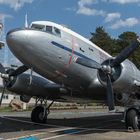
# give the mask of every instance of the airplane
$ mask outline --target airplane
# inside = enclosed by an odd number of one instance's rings
[[[99,102],[106,102],[110,113],[115,111],[115,103],[118,102],[125,106],[124,117],[126,128],[131,128],[135,131],[139,130],[140,126],[140,72],[134,64],[127,59],[135,50],[140,44],[140,37],[139,37],[115,57],[113,57],[93,43],[79,34],[64,26],[50,21],[35,21],[27,28],[17,28],[9,31],[6,36],[6,40],[10,51],[24,64],[16,69],[9,69],[5,70],[4,66],[0,63],[0,77],[3,78],[4,84],[4,89],[6,89],[20,95],[21,101],[28,102],[32,97],[36,98],[36,105],[31,114],[31,121],[39,123],[44,123],[47,121],[47,117],[50,112],[50,108],[54,101],[84,103],[95,100]],[[23,73],[29,69],[41,75],[41,77],[31,74]],[[48,100],[52,101],[47,107],[46,105]]]

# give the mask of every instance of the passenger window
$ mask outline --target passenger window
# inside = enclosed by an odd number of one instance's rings
[[[80,46],[80,49],[79,47],[80,51],[85,52]]]
[[[61,37],[61,32],[58,28],[54,27],[54,34],[60,37]]]
[[[93,52],[95,51],[91,48],[88,49]]]
[[[51,33],[52,33],[52,26],[46,26],[46,32]]]

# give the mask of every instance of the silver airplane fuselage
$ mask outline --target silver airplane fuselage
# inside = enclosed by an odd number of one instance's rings
[[[7,41],[9,45],[11,50],[19,60],[28,66],[33,68],[36,71],[47,78],[48,78],[56,82],[58,82],[62,84],[67,84],[72,87],[79,87],[85,85],[87,86],[95,78],[97,74],[97,70],[93,70],[85,68],[75,63],[75,59],[78,57],[83,57],[89,59],[95,60],[100,63],[110,57],[110,55],[105,52],[97,47],[97,46],[81,36],[70,30],[64,27],[51,22],[34,22],[31,26],[34,24],[42,25],[47,26],[57,27],[62,30],[61,31],[61,37],[54,34],[49,33],[42,30],[37,30],[32,28],[28,29],[20,29],[14,30],[10,32],[7,38]],[[86,81],[83,84],[82,81]]]

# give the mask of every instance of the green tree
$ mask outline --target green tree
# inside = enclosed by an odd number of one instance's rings
[[[106,33],[103,27],[97,27],[95,31],[95,33],[91,33],[92,36],[90,40],[98,46],[113,56],[115,56],[119,53],[126,47],[132,43],[137,37],[137,34],[134,32],[129,32],[131,31],[124,32],[119,35],[117,39],[115,39],[111,38],[107,32]],[[140,70],[140,46],[136,51],[132,53],[128,59],[130,59]]]
[[[127,31],[129,32],[124,32],[118,36],[117,42],[119,49],[118,47],[118,51],[120,51],[132,43],[132,41],[136,39],[137,35],[135,32],[131,32]]]
[[[101,48],[105,51],[114,56],[116,53],[117,44],[116,40],[111,38],[107,32],[106,33],[104,29],[101,25],[101,27],[97,27],[95,33],[91,33],[92,36],[90,40],[92,42]]]
[[[134,32],[126,31],[128,32],[123,32],[123,33],[119,35],[118,40],[117,38],[118,50],[119,52],[129,45],[135,40],[136,40],[137,36],[138,35]],[[139,56],[140,52],[140,48],[138,48],[130,55],[129,60],[131,60],[134,64],[135,62],[135,64],[139,69],[140,67],[140,54]]]

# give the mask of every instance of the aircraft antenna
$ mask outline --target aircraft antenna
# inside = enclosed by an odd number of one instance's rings
[[[26,12],[25,19],[25,28],[28,28],[28,16]]]

